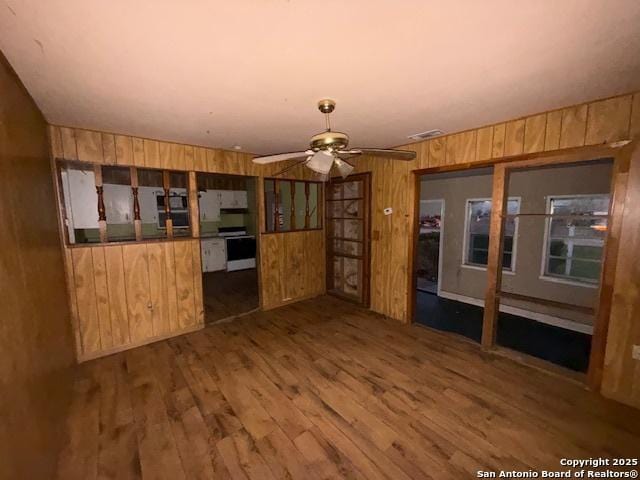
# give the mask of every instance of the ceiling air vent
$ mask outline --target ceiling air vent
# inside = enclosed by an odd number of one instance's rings
[[[438,129],[434,129],[432,130],[431,130],[420,133],[413,134],[408,136],[408,138],[414,140],[418,141],[423,140],[442,135],[443,133],[444,132]]]

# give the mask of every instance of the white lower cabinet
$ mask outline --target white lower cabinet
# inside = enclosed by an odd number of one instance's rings
[[[226,246],[224,238],[210,238],[201,240],[202,262],[202,266],[203,272],[212,272],[226,269]]]

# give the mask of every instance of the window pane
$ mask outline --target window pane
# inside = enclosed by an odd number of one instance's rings
[[[467,262],[471,264],[482,265],[487,265],[488,261],[489,235],[491,211],[491,200],[478,200],[468,202],[468,224],[469,248]],[[517,219],[513,217],[508,217],[505,221],[505,229],[503,241],[503,249],[504,253],[503,260],[503,269],[512,269],[512,256],[515,232],[517,223]],[[509,199],[507,205],[507,210],[508,214],[513,215],[519,213],[519,200],[515,199]]]
[[[566,264],[566,260],[562,259],[550,258],[548,264],[548,269],[547,273],[557,275],[565,275]]]
[[[352,181],[348,182],[343,182],[343,197],[341,198],[350,199],[356,198],[362,196],[362,181]]]
[[[104,197],[107,226],[107,235],[109,241],[127,241],[136,240],[135,235],[133,205],[133,193],[131,187],[131,170],[127,167],[120,167],[102,166]]]
[[[609,205],[609,195],[594,195],[575,197],[556,197],[550,199],[550,212],[555,216],[549,219],[549,228],[547,273],[556,276],[563,276],[570,279],[586,281],[590,283],[597,282],[600,273],[603,248],[607,227],[607,217]],[[596,217],[601,214],[605,217]]]
[[[342,220],[338,219],[336,220],[332,220],[332,236],[340,238],[348,239],[361,240],[363,239],[363,222],[356,220]]]
[[[100,242],[98,222],[98,200],[95,183],[95,176],[92,166],[67,163],[63,163],[60,170],[68,238],[71,244],[82,243],[96,243]]]
[[[334,240],[333,243],[334,254],[340,254],[355,255],[360,256],[362,253],[362,243],[342,240]]]
[[[568,249],[565,240],[552,239],[550,242],[549,253],[552,256],[560,256],[564,257],[567,256]]]
[[[503,252],[508,253],[512,253],[513,251],[513,237],[511,236],[505,236],[503,239]],[[510,261],[509,263],[505,265],[511,265]]]
[[[169,198],[174,237],[187,236],[191,236],[191,231],[189,214],[188,191],[187,192],[188,180],[187,172],[171,172],[169,175],[169,181],[170,189]]]
[[[602,253],[603,247],[601,246],[575,245],[573,248],[572,257],[580,259],[592,259],[600,261],[602,257]]]
[[[274,220],[276,212],[275,193],[275,184],[274,180],[265,180],[264,186],[265,190],[265,205],[266,213],[265,211],[266,223],[266,231],[270,232],[274,231]]]
[[[572,197],[562,198],[552,198],[552,204],[551,213],[555,215],[607,215],[609,208],[609,195],[595,195],[593,196]]]
[[[309,222],[309,228],[319,228],[321,225],[319,214],[319,192],[320,184],[316,183],[309,183],[309,213],[310,217]]]
[[[484,250],[472,250],[470,254],[470,263],[474,264],[483,265],[487,265],[488,261],[488,251]]]
[[[165,238],[166,236],[164,199],[163,178],[163,172],[160,170],[138,169],[137,172],[138,176],[139,190],[138,194],[142,227],[142,234],[144,239]]]
[[[491,203],[490,199],[485,201],[474,201],[469,203],[469,234],[476,234],[485,235],[488,239],[491,211]]]
[[[279,185],[279,210],[280,216],[278,230],[287,231],[291,229],[291,181],[278,181]]]
[[[573,259],[571,262],[570,276],[574,277],[593,280],[597,281],[599,279],[600,271],[601,266],[599,262],[584,261]]]
[[[567,237],[590,238],[595,238],[604,239],[607,227],[607,218],[551,218],[550,237]]]
[[[306,214],[306,197],[306,187],[304,182],[295,182],[295,192],[294,196],[295,206],[295,229],[301,229],[305,228]]]
[[[318,228],[322,225],[319,213],[320,191],[320,184],[315,182],[272,179],[264,179],[265,199],[265,219],[267,232],[312,229]],[[342,195],[342,188],[338,193]]]
[[[472,235],[471,238],[471,249],[481,249],[488,250],[489,246],[489,236],[487,235]]]

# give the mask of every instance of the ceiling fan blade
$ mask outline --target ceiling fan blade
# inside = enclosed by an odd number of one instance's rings
[[[276,173],[272,176],[276,177],[280,176],[298,166],[305,163],[307,161],[308,157],[307,157],[293,163],[293,164],[289,165]]]
[[[320,150],[314,154],[310,157],[305,165],[315,172],[319,173],[324,175],[329,173],[333,164],[334,160],[333,154],[324,150]]]
[[[356,148],[355,150],[360,151],[364,155],[372,156],[389,158],[409,161],[416,158],[416,153],[412,151],[399,150],[393,149],[364,148]]]
[[[351,149],[347,150],[340,150],[336,152],[335,152],[338,157],[342,159],[346,159],[361,155],[362,155],[362,151],[360,150],[354,149]]]
[[[336,168],[342,177],[343,179],[347,177],[353,171],[355,167],[349,163],[342,159],[337,158],[336,160],[335,158],[335,164]]]
[[[303,152],[294,152],[263,156],[253,158],[253,162],[257,164],[266,164],[273,163],[285,160],[300,159],[306,158],[308,155],[313,154],[313,151],[308,150]]]

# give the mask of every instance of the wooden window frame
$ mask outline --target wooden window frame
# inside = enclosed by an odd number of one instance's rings
[[[197,220],[198,210],[194,209],[193,198],[197,199],[197,188],[195,176],[195,172],[182,170],[165,169],[108,164],[56,158],[54,164],[55,184],[57,193],[58,207],[63,234],[64,245],[69,248],[80,248],[110,245],[127,245],[139,243],[151,243],[169,241],[191,240],[199,237],[199,223],[193,219]],[[165,192],[165,203],[167,207],[167,193],[170,189],[170,177],[172,173],[185,174],[190,235],[175,236],[169,216],[165,221],[167,236],[163,238],[152,238],[144,239],[142,232],[142,222],[140,216],[138,199],[139,179],[139,170],[154,170],[162,173],[163,179],[163,188]],[[62,167],[69,164],[80,166],[88,170],[93,170],[96,184],[98,226],[100,241],[89,243],[70,243],[68,228],[66,222],[68,215],[65,205],[64,190],[62,184]],[[133,220],[135,239],[130,240],[108,241],[106,213],[104,207],[104,200],[102,196],[102,167],[113,167],[130,168],[130,173],[134,215]]]
[[[593,391],[599,391],[601,387],[607,338],[613,295],[613,291],[627,185],[627,179],[632,155],[640,155],[640,142],[633,140],[608,144],[570,148],[544,152],[518,155],[485,161],[413,170],[414,218],[409,228],[411,236],[410,249],[409,290],[408,294],[409,318],[411,323],[415,311],[417,278],[415,253],[417,249],[417,226],[419,219],[420,180],[422,175],[487,167],[494,167],[492,187],[492,210],[489,245],[489,259],[487,267],[487,285],[484,303],[483,328],[481,344],[484,350],[496,349],[497,322],[500,297],[531,301],[548,304],[555,303],[501,291],[502,269],[502,238],[507,200],[509,174],[515,170],[576,163],[585,163],[610,158],[613,162],[610,195],[609,223],[605,242],[596,309],[560,304],[553,305],[573,308],[577,311],[593,314],[595,318],[587,376],[587,384]]]
[[[319,181],[279,178],[273,177],[262,177],[263,201],[263,211],[262,234],[288,233],[306,231],[316,231],[324,229],[324,183]],[[273,224],[273,230],[268,230],[267,192],[265,185],[267,181],[274,181],[274,186],[275,202],[276,208],[279,204],[280,196],[280,182],[289,182],[291,185],[290,192],[291,202],[289,214],[291,228],[282,231],[279,227],[279,223],[277,218],[278,214],[274,214]],[[296,225],[295,216],[295,201],[296,183],[305,183],[305,224],[301,229]],[[317,207],[317,227],[309,228],[310,215],[309,210],[310,184],[318,184]],[[283,216],[288,212],[282,212]]]

